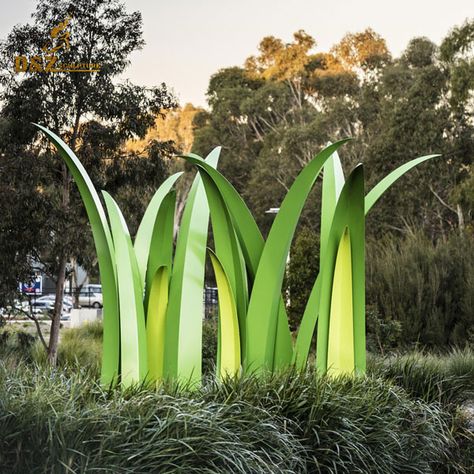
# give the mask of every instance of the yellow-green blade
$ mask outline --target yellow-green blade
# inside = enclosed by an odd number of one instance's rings
[[[218,258],[210,249],[209,252],[215,275],[218,289],[219,323],[219,350],[217,367],[218,373],[218,377],[222,379],[238,375],[240,371],[241,361],[239,326],[236,303],[230,283],[225,271]]]
[[[329,325],[328,348],[327,364],[328,368],[328,374],[334,375],[351,374],[354,372],[354,337],[353,314],[352,269],[352,262],[350,232],[348,228],[346,227],[340,241],[336,259],[332,289]]]
[[[153,381],[160,381],[163,377],[165,335],[166,313],[168,302],[168,278],[169,272],[167,266],[161,266],[156,270],[150,289],[146,326],[148,357],[148,378]]]

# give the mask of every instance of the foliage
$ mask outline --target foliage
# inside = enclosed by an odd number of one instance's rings
[[[368,365],[368,373],[393,381],[396,385],[402,387],[413,397],[421,399],[429,403],[439,402],[445,406],[453,406],[460,405],[474,398],[474,352],[470,349],[463,350],[454,350],[446,354],[440,355],[413,351],[402,355],[392,355],[381,358],[373,357]]]
[[[32,360],[32,347],[35,342],[35,337],[27,331],[20,328],[16,328],[11,325],[7,327],[2,327],[0,330],[0,357],[8,357],[13,356],[28,361]]]
[[[470,20],[449,32],[439,47],[426,38],[413,38],[399,57],[392,57],[383,38],[371,29],[347,35],[327,51],[315,52],[316,40],[303,31],[296,32],[291,42],[270,36],[260,41],[258,54],[249,58],[243,66],[222,69],[212,76],[208,88],[209,111],[197,115],[194,148],[199,154],[220,143],[231,156],[221,164],[222,171],[245,198],[261,227],[266,231],[265,210],[278,205],[296,175],[311,158],[313,150],[347,136],[357,138],[345,149],[344,166],[351,167],[363,160],[371,168],[367,180],[370,186],[406,159],[407,148],[414,155],[436,151],[445,157],[426,167],[431,179],[420,184],[416,171],[398,186],[398,192],[390,192],[370,218],[369,233],[376,236],[402,228],[407,217],[431,236],[439,237],[471,220],[471,200],[473,143],[472,101],[473,81],[472,33],[474,21]],[[320,204],[318,195],[314,197],[303,214],[303,223],[317,230],[318,224],[315,214]],[[457,199],[455,189],[462,187],[465,199]]]
[[[470,234],[452,235],[444,242],[433,243],[420,233],[410,233],[402,240],[388,237],[369,246],[367,281],[367,296],[368,300],[386,324],[397,322],[401,325],[401,333],[396,345],[408,345],[419,344],[432,347],[463,346],[473,341],[474,333],[474,322],[472,316],[474,297],[474,240]]]
[[[62,472],[66,467],[75,472],[132,472],[185,470],[191,472],[382,472],[390,473],[413,472],[469,472],[449,458],[454,447],[448,420],[440,405],[412,399],[399,387],[375,377],[329,379],[317,377],[312,373],[301,374],[287,373],[264,378],[253,377],[208,384],[197,392],[174,386],[161,387],[156,390],[138,387],[124,391],[104,391],[90,379],[88,373],[79,371],[69,377],[59,372],[18,366],[13,369],[0,366],[0,440],[1,466],[9,472]],[[22,456],[17,456],[20,445]]]
[[[371,352],[383,354],[396,348],[400,345],[401,337],[401,325],[400,321],[382,318],[377,309],[370,305],[368,305],[366,310],[367,326],[367,349]]]
[[[82,327],[63,330],[58,351],[58,366],[64,368],[69,368],[76,370],[86,366],[96,378],[100,372],[100,367],[102,348],[102,338],[103,334],[101,322],[94,322],[80,326]]]
[[[157,114],[176,105],[165,84],[148,88],[135,85],[129,82],[117,82],[117,78],[129,64],[131,53],[143,47],[141,14],[137,12],[128,13],[120,0],[71,1],[38,0],[31,24],[15,26],[0,47],[1,74],[0,149],[0,199],[9,206],[1,206],[0,244],[2,248],[0,276],[2,294],[0,300],[12,299],[20,281],[28,280],[32,274],[32,267],[39,267],[55,280],[58,295],[62,295],[66,272],[75,278],[74,270],[77,263],[90,270],[97,265],[84,211],[77,192],[70,184],[71,178],[66,165],[53,159],[49,144],[38,138],[32,122],[39,122],[62,135],[71,148],[87,163],[94,183],[113,191],[123,202],[123,208],[135,215],[151,197],[151,192],[167,175],[165,158],[175,151],[171,143],[156,142],[142,153],[125,152],[124,143],[132,137],[144,137],[148,129],[153,126]],[[13,58],[17,55],[43,55],[42,50],[50,41],[49,32],[69,16],[70,50],[62,49],[58,54],[63,63],[100,63],[100,72],[51,73],[30,71],[13,74]],[[50,361],[55,362],[61,310],[59,296],[53,319],[49,351]]]
[[[288,275],[286,281],[290,298],[290,304],[288,310],[289,322],[291,330],[294,331],[298,328],[308,300],[312,286],[319,269],[319,255],[315,252],[319,245],[319,238],[317,234],[308,227],[304,227],[298,233],[292,246],[288,266]]]

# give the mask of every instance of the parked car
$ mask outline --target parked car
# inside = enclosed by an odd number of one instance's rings
[[[55,294],[49,294],[36,298],[35,301],[38,302],[49,302],[54,309],[55,299]],[[63,298],[63,310],[69,312],[72,308],[73,306],[71,297],[67,295],[66,294]]]
[[[100,284],[89,284],[84,286],[81,290],[79,294],[79,304],[80,306],[97,308],[101,308],[103,304],[102,295],[102,288]]]
[[[53,302],[49,301],[44,301],[32,300],[31,305],[32,313],[37,315],[38,314],[47,314],[48,312],[52,312],[54,308],[54,300]],[[23,303],[22,301],[22,309],[26,311],[28,311],[29,306],[30,304],[28,301],[24,301]]]

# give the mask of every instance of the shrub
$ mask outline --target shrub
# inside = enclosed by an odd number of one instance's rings
[[[86,367],[95,374],[99,374],[102,354],[102,333],[103,331],[101,322],[92,322],[77,328],[63,329],[61,336],[61,340],[58,349],[58,365],[62,367]]]
[[[215,373],[216,366],[217,344],[217,316],[215,315],[210,319],[203,320],[202,345],[202,371],[204,375],[212,377]]]
[[[11,357],[13,358],[30,360],[32,348],[36,338],[28,332],[10,325],[10,326],[2,328],[0,331],[0,357]]]
[[[418,232],[407,236],[403,241],[387,238],[370,246],[367,270],[367,301],[373,305],[386,323],[396,321],[401,324],[400,345],[414,344],[419,343],[430,347],[455,346],[462,346],[474,341],[474,320],[473,316],[474,298],[474,239],[468,235],[462,236],[452,235],[444,242],[433,243]]]
[[[288,309],[289,323],[291,330],[296,330],[300,323],[312,288],[319,269],[319,235],[307,227],[303,227],[298,234],[292,247],[288,267],[289,270],[286,282],[290,292],[290,304]]]
[[[419,352],[414,352],[399,356],[390,356],[383,358],[373,357],[369,358],[368,372],[372,374],[394,382],[398,386],[402,387],[413,397],[421,399],[429,403],[438,402],[445,406],[461,404],[474,398],[474,352],[468,348],[463,350],[455,350],[447,355],[424,354]]]
[[[260,378],[252,377],[210,383],[197,392],[173,386],[151,390],[144,387],[104,392],[84,370],[67,377],[61,372],[19,366],[15,371],[0,368],[0,462],[3,472],[115,472],[330,472],[334,473],[371,472],[395,473],[408,472],[435,472],[433,467],[447,462],[452,441],[445,416],[439,405],[409,398],[403,389],[376,377],[345,378],[333,379],[316,377],[312,372],[301,374],[289,373]]]

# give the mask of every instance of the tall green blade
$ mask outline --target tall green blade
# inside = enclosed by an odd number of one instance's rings
[[[320,271],[321,285],[320,291],[316,362],[319,373],[326,373],[328,365],[328,349],[331,300],[335,266],[338,247],[346,227],[350,230],[351,242],[352,268],[352,296],[353,318],[354,348],[354,362],[356,371],[364,373],[366,363],[365,330],[365,230],[364,207],[364,180],[363,165],[358,165],[349,176],[345,184],[338,201],[326,248],[326,255]]]
[[[153,233],[158,214],[163,201],[170,191],[177,180],[182,175],[182,171],[170,176],[163,182],[155,193],[150,202],[140,223],[135,239],[134,245],[138,266],[143,284],[145,282],[152,238]],[[155,274],[152,270],[151,280]]]
[[[240,195],[224,176],[218,171],[202,160],[199,156],[192,154],[181,156],[192,164],[196,165],[201,174],[205,172],[215,184],[219,191],[229,211],[234,222],[234,227],[239,238],[251,278],[253,279],[257,269],[260,258],[264,245],[264,240],[258,227],[250,211]]]
[[[166,313],[168,302],[169,274],[168,267],[164,266],[160,266],[156,271],[151,284],[146,324],[147,346],[148,377],[152,381],[158,381],[163,378],[164,368],[165,327],[166,323]]]
[[[170,294],[167,314],[165,356],[165,377],[177,378],[182,381],[193,383],[198,383],[201,379],[201,365],[203,302],[203,294],[206,248],[209,220],[209,209],[203,184],[199,174],[195,179],[189,194],[181,223],[176,246],[175,256],[170,285]],[[207,163],[216,167],[220,152],[220,147],[213,150],[206,159]]]
[[[215,254],[210,249],[209,252],[215,275],[218,289],[219,321],[219,349],[217,368],[219,378],[233,377],[239,374],[241,363],[241,348],[239,330],[239,323],[237,315],[237,307],[231,285],[224,268]]]
[[[248,332],[246,365],[251,371],[272,370],[273,365],[278,316],[278,307],[289,248],[302,210],[308,195],[312,188],[325,162],[346,140],[341,140],[325,148],[303,169],[295,180],[282,203],[271,229],[261,256],[250,299],[247,317]]]
[[[352,258],[350,232],[348,228],[346,227],[341,238],[338,249],[335,264],[331,300],[329,328],[328,343],[328,373],[332,375],[351,374],[354,372],[354,340],[352,276]]]
[[[384,192],[402,176],[407,172],[419,164],[430,159],[441,156],[442,155],[437,154],[433,154],[417,158],[410,161],[399,167],[393,171],[379,182],[367,195],[365,199],[365,211],[366,215],[368,212],[379,198],[383,195]]]
[[[323,178],[322,192],[321,213],[320,250],[320,263],[324,260],[327,243],[338,199],[344,184],[344,176],[339,156],[336,151],[326,162],[323,169],[324,173]],[[318,309],[320,285],[320,279],[317,277],[307,302],[298,333],[293,354],[293,362],[298,368],[304,368],[309,352],[318,314]]]
[[[215,184],[206,173],[202,173],[201,177],[205,186],[210,212],[216,253],[216,257],[223,268],[232,290],[235,299],[240,331],[240,342],[242,345],[242,353],[245,349],[245,330],[248,299],[247,277],[244,258],[242,252],[229,212],[225,203]]]
[[[142,288],[135,254],[127,226],[122,214],[117,204],[107,192],[103,191],[104,198],[109,216],[115,249],[116,265],[120,311],[121,349],[121,383],[123,388],[144,380],[147,374],[147,356],[145,322],[142,297]]]
[[[255,221],[248,208],[236,190],[219,172],[208,165],[196,155],[191,154],[183,157],[188,161],[196,165],[202,174],[207,174],[217,187],[228,209],[233,221],[234,228],[238,237],[244,257],[250,282],[251,284],[255,277],[265,242]],[[292,337],[289,330],[287,317],[284,303],[282,298],[280,298],[278,317],[278,324],[275,345],[275,356],[273,362],[274,367],[282,367],[286,366],[291,362],[292,350]],[[245,358],[245,352],[241,356]]]
[[[90,178],[80,161],[64,141],[55,134],[44,127],[34,124],[45,133],[58,150],[59,154],[66,164],[77,185],[86,210],[93,235],[100,270],[103,298],[103,344],[101,378],[101,383],[106,386],[116,382],[119,369],[120,345],[118,296],[115,272],[115,261],[114,248],[107,219],[98,194],[94,187]]]
[[[147,314],[148,302],[150,297],[151,287],[157,271],[160,266],[165,266],[170,270],[172,265],[173,241],[174,220],[176,197],[176,191],[170,191],[163,199],[160,206],[155,220],[151,237],[147,265],[144,304],[145,314]]]

